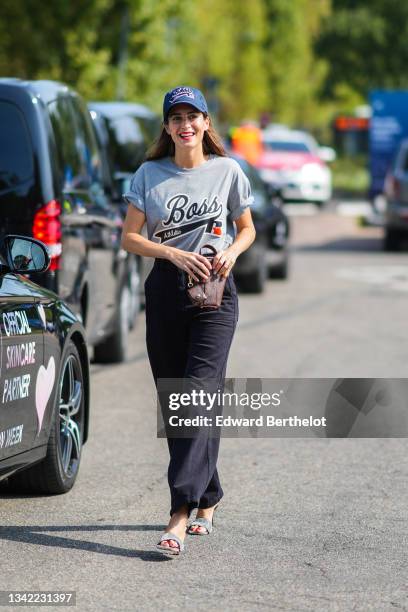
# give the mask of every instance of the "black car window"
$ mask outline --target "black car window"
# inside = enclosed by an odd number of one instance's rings
[[[144,118],[146,117],[139,117],[138,120],[145,137],[146,143],[149,147],[153,142],[158,137],[160,133],[161,123],[158,117]]]
[[[101,183],[101,164],[92,125],[88,124],[87,117],[88,112],[85,106],[85,111],[79,101],[62,95],[57,100],[50,102],[48,106],[56,142],[57,153],[61,170],[64,190],[77,189],[88,189],[93,185]]]
[[[299,141],[295,141],[265,140],[264,144],[266,148],[273,151],[286,152],[299,152],[310,153],[311,149],[303,142]]]
[[[71,100],[75,117],[76,128],[76,144],[80,156],[84,174],[87,174],[89,186],[98,183],[102,183],[102,166],[96,138],[89,111],[85,105],[79,98],[73,97]]]
[[[267,199],[266,187],[259,174],[257,170],[244,159],[238,157],[234,157],[247,177],[250,183],[251,187],[251,191],[254,198],[254,205],[259,208],[265,206]]]
[[[251,189],[253,190],[255,189],[261,192],[265,190],[264,184],[257,170],[252,166],[245,160],[241,158],[236,157],[235,159],[239,164],[249,180],[251,185]]]
[[[143,161],[146,148],[146,144],[141,127],[135,118],[127,116],[123,116],[111,120],[109,127],[113,142],[113,148],[112,155],[116,171],[123,172],[134,172]]]
[[[48,104],[49,114],[55,138],[57,153],[61,174],[61,179],[64,191],[80,187],[82,182],[81,174],[82,170],[81,158],[76,143],[76,128],[72,111],[68,99],[61,97]]]
[[[101,171],[102,181],[105,188],[111,195],[114,192],[113,179],[114,172],[113,163],[109,146],[109,137],[106,119],[100,115],[96,114],[92,117],[92,124],[93,124],[98,145],[99,154],[101,159]],[[91,117],[93,112],[95,111],[91,111]]]
[[[253,167],[249,166],[249,168],[248,177],[252,186],[252,189],[255,189],[261,192],[265,190],[264,184],[257,171]]]
[[[20,184],[32,176],[34,167],[33,162],[33,152],[28,130],[24,117],[20,111],[14,104],[0,100],[0,190],[4,190]]]

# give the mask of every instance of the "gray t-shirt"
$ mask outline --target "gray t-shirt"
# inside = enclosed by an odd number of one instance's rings
[[[180,168],[169,157],[143,163],[132,177],[129,189],[123,196],[126,201],[145,213],[146,217],[148,238],[152,241],[176,247],[190,252],[197,251],[205,244],[210,244],[218,251],[228,247],[234,241],[235,233],[233,223],[253,201],[249,181],[237,162],[231,158],[212,155],[202,165],[189,169]]]

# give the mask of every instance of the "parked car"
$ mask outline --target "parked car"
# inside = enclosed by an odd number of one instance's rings
[[[271,129],[262,132],[264,150],[257,162],[257,166],[264,181],[273,185],[280,190],[285,201],[310,201],[320,205],[329,200],[332,194],[332,184],[331,171],[324,160],[331,161],[335,158],[334,150],[327,147],[320,147],[311,135],[301,131],[285,129]]]
[[[282,207],[283,201],[280,189],[264,182],[258,170],[241,157],[234,157],[249,179],[254,197],[254,203],[251,208],[252,214],[255,220],[255,224],[261,225],[262,232],[266,234],[266,242],[267,250],[265,256],[268,277],[283,279],[287,278],[289,267],[289,250],[288,246],[290,230],[289,220]],[[240,261],[245,253],[238,259],[234,269],[239,277],[241,264]],[[247,253],[251,259],[251,246]]]
[[[107,187],[110,197],[111,202],[115,205],[120,216],[123,222],[126,215],[127,207],[122,197],[122,189],[123,177],[115,178],[114,163],[112,157],[111,138],[106,119],[99,111],[91,110],[90,114],[95,131],[101,158],[104,173],[108,178],[109,183]],[[134,327],[141,309],[141,306],[144,301],[143,288],[143,283],[145,279],[142,275],[146,266],[142,266],[142,257],[129,253],[126,255],[127,261],[127,273],[129,293],[128,316],[130,330]]]
[[[403,241],[408,239],[408,139],[404,139],[400,144],[391,167],[386,176],[384,190],[385,188],[386,203],[384,217],[384,249],[387,251],[396,251],[400,249]]]
[[[121,361],[126,358],[132,283],[132,258],[120,248],[122,218],[113,200],[113,186],[97,144],[94,128],[87,107],[76,93],[64,85],[49,81],[24,81],[17,79],[0,79],[0,201],[1,207],[0,232],[29,235],[41,240],[50,248],[51,264],[46,274],[37,277],[34,273],[33,280],[54,291],[80,316],[85,326],[89,343],[94,347],[94,358],[98,361]]]
[[[8,487],[46,493],[64,493],[71,489],[78,474],[83,447],[88,437],[89,409],[89,378],[88,355],[84,328],[65,302],[52,292],[40,287],[23,276],[31,272],[44,274],[51,262],[47,249],[42,243],[28,237],[8,235],[0,243],[0,376],[2,409],[0,415],[0,480],[8,478]]]
[[[109,154],[113,164],[114,177],[122,193],[128,190],[128,182],[136,170],[144,160],[147,149],[158,136],[160,131],[160,118],[146,106],[140,104],[123,102],[90,102],[88,106],[91,112],[94,111],[104,118],[107,131],[109,135],[108,143]]]
[[[147,107],[140,104],[121,102],[90,102],[88,106],[94,123],[101,147],[104,151],[114,179],[116,198],[122,217],[126,215],[127,205],[122,198],[122,194],[128,190],[132,176],[143,161],[148,148],[159,134],[160,130],[160,118]],[[133,298],[133,306],[134,310],[144,303],[144,283],[151,269],[153,262],[152,258],[136,257],[133,267],[133,284],[132,297],[136,286],[140,289],[137,303]],[[147,235],[145,229],[143,235]]]
[[[251,170],[255,169],[243,158],[228,150],[228,155],[238,163],[245,173],[251,185],[251,191],[254,198],[254,202],[251,206],[252,217],[256,231],[256,237],[251,246],[238,257],[233,269],[233,273],[239,290],[250,293],[262,293],[268,274],[268,268],[267,253],[268,245],[267,222],[267,202],[265,196],[265,192],[261,181],[261,190]]]

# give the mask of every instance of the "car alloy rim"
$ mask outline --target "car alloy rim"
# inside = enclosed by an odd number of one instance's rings
[[[66,361],[61,379],[60,389],[59,410],[60,432],[60,447],[62,467],[66,476],[71,477],[76,471],[78,467],[82,445],[81,436],[82,400],[83,392],[82,378],[80,376],[80,368],[75,356],[71,354]]]

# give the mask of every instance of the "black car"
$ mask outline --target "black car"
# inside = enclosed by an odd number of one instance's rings
[[[92,102],[87,105],[91,111],[95,111],[103,117],[109,134],[109,152],[112,160],[116,179],[129,179],[144,160],[147,149],[159,134],[160,130],[160,118],[145,105],[123,102]]]
[[[107,178],[107,188],[110,194],[110,200],[114,204],[123,222],[126,215],[127,209],[127,205],[122,198],[123,178],[115,175],[114,164],[112,156],[111,135],[108,129],[108,124],[104,116],[98,111],[94,110],[90,110],[90,114],[94,128],[99,150],[104,173]],[[128,308],[129,328],[132,329],[135,325],[144,300],[143,285],[146,275],[146,263],[143,267],[143,258],[137,255],[126,253],[125,255],[127,263],[127,282],[129,291],[128,302]]]
[[[385,185],[386,207],[384,217],[384,250],[389,251],[399,251],[408,240],[408,140],[405,139],[401,141],[385,180]]]
[[[266,216],[267,212],[266,203],[264,196],[263,187],[260,193],[257,188],[259,186],[254,182],[248,167],[242,166],[251,184],[251,191],[254,198],[254,202],[251,206],[252,219],[256,230],[256,235],[255,240],[248,249],[239,256],[234,266],[233,273],[238,285],[239,290],[250,293],[261,293],[264,289],[265,283],[268,276],[267,250],[268,246],[268,240]],[[235,158],[240,164],[242,161]]]
[[[261,279],[265,277],[284,279],[288,276],[289,258],[288,244],[290,229],[289,220],[282,207],[283,201],[279,191],[268,185],[263,181],[257,169],[241,157],[233,156],[240,165],[250,182],[254,202],[251,209],[257,231],[261,228],[261,239],[266,249],[264,263],[260,258],[259,250],[253,254],[254,247],[259,239],[258,235],[255,243],[239,257],[234,269],[234,274],[239,279],[242,273],[249,274],[244,280],[252,288],[261,288]],[[248,266],[252,271],[251,275],[247,272]]]
[[[107,165],[114,178],[114,198],[124,219],[127,209],[127,205],[122,198],[122,194],[128,190],[131,179],[134,173],[144,160],[148,148],[159,134],[160,130],[160,118],[147,107],[141,104],[122,102],[90,102],[88,106],[95,128],[101,150],[103,150]],[[133,275],[130,280],[133,320],[137,314],[139,303],[144,303],[144,295],[143,286],[154,261],[151,258],[136,257],[132,269]],[[139,300],[135,296],[136,288],[139,288]],[[143,235],[147,235],[145,227]]]
[[[0,372],[1,394],[0,435],[0,480],[7,478],[7,487],[55,494],[67,492],[73,485],[78,473],[83,446],[88,437],[89,409],[89,377],[88,356],[84,329],[76,316],[56,294],[35,284],[20,274],[45,272],[50,264],[47,248],[40,242],[26,237],[9,235],[5,237],[0,246]]]
[[[55,292],[70,305],[83,321],[89,342],[94,348],[94,359],[101,361],[121,361],[126,358],[127,340],[133,287],[132,272],[132,258],[120,248],[120,238],[123,219],[114,202],[114,185],[101,156],[89,111],[80,96],[64,85],[50,81],[23,81],[16,79],[0,79],[0,203],[1,207],[0,232],[32,236],[47,244],[51,255],[50,269],[42,276],[32,275],[32,279]]]
[[[268,213],[268,260],[269,278],[281,279],[283,280],[287,278],[289,273],[289,249],[290,227],[289,219],[284,210],[284,200],[279,187],[264,183],[267,194],[269,198]]]

